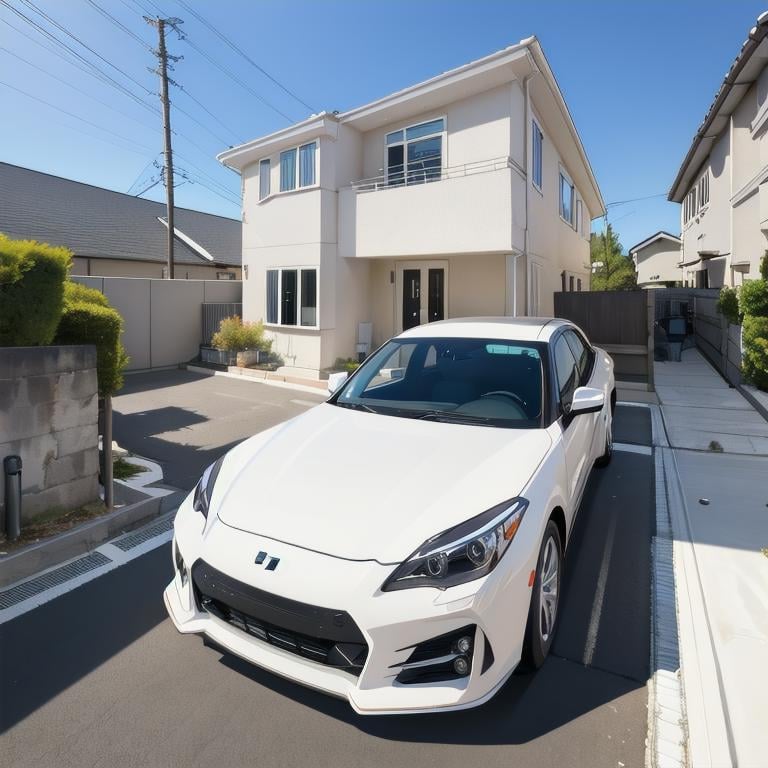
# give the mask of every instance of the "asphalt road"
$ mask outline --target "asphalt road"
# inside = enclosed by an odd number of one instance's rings
[[[210,376],[178,369],[127,375],[123,389],[113,400],[113,436],[120,446],[133,453],[158,462],[163,467],[165,484],[189,491],[196,483],[205,468],[235,444],[250,436],[301,413],[313,404],[321,402],[328,397],[321,392],[317,394],[226,377]]]
[[[652,456],[620,451],[606,470],[594,470],[569,547],[559,627],[551,656],[535,675],[515,675],[487,706],[466,712],[402,717],[359,717],[344,703],[281,679],[205,645],[201,638],[178,635],[165,615],[160,592],[171,577],[170,548],[165,545],[0,627],[0,757],[8,766],[186,766],[334,766],[340,768],[411,765],[447,768],[473,766],[643,767],[644,763],[649,642],[650,541],[654,516]],[[625,442],[644,443],[649,428],[639,411],[618,407],[617,428]]]

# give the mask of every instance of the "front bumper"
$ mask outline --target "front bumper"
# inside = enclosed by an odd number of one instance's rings
[[[177,514],[173,546],[174,578],[163,594],[168,613],[179,632],[204,634],[221,647],[265,669],[296,682],[347,700],[359,714],[387,714],[462,709],[480,705],[492,697],[519,662],[530,599],[527,576],[535,564],[528,558],[515,557],[514,544],[490,576],[443,591],[429,587],[381,593],[380,587],[394,568],[371,561],[347,561],[281,543],[228,527],[215,518],[206,524],[201,515],[193,511],[188,498]],[[195,596],[191,567],[202,560],[213,568],[244,584],[287,600],[344,610],[354,621],[369,648],[360,674],[314,661],[265,641],[202,608]],[[476,625],[470,675],[440,682],[402,684],[395,679],[416,645],[467,626]],[[253,561],[261,550],[279,558],[279,567],[270,571]]]

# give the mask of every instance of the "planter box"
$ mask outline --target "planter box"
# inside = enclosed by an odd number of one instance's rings
[[[244,350],[240,351],[220,350],[212,347],[204,346],[200,346],[200,357],[202,362],[231,366],[247,367],[254,364],[265,362],[268,358],[268,354],[260,350]]]

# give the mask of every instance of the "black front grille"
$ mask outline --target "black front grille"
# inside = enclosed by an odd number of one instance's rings
[[[201,559],[192,566],[192,576],[198,608],[206,611],[260,640],[313,661],[359,675],[368,655],[368,647],[363,634],[347,612],[314,606],[285,598],[260,590],[230,577],[214,568]]]

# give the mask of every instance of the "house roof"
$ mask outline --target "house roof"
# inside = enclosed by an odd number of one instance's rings
[[[95,186],[0,162],[0,231],[11,237],[37,240],[68,247],[76,256],[165,263],[167,242],[166,205]],[[241,221],[177,207],[174,222],[176,234],[174,261],[180,264],[213,264],[239,266],[242,261]]]
[[[759,16],[755,27],[751,29],[736,58],[729,69],[703,121],[697,131],[669,192],[668,199],[673,202],[682,202],[690,187],[693,179],[727,124],[732,113],[765,66],[768,53],[768,10]]]
[[[627,253],[631,254],[640,250],[650,245],[658,240],[665,239],[669,240],[679,246],[682,242],[680,238],[665,231],[659,231],[629,249]]]
[[[356,108],[340,113],[323,112],[279,131],[229,149],[219,154],[218,159],[225,165],[240,170],[264,156],[318,135],[337,136],[338,124],[347,124],[363,131],[368,131],[420,111],[430,110],[472,94],[485,91],[517,78],[521,79],[533,75],[545,85],[540,94],[544,108],[564,126],[564,133],[576,149],[573,161],[570,170],[581,190],[592,216],[597,217],[605,214],[605,204],[585,150],[559,87],[537,38],[530,37],[516,44]]]

